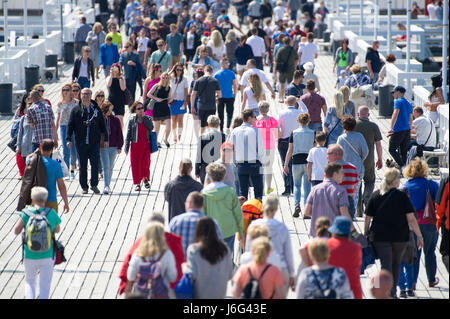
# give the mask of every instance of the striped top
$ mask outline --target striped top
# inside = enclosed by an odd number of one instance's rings
[[[343,170],[344,176],[343,181],[340,185],[344,188],[349,196],[351,196],[355,194],[355,186],[358,182],[358,174],[357,170],[355,166],[342,160],[335,161],[343,166]]]

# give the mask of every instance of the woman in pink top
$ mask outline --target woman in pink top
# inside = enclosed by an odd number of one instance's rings
[[[269,194],[275,190],[271,187],[272,179],[272,165],[274,161],[275,152],[276,148],[276,143],[279,137],[280,133],[278,126],[278,122],[275,118],[268,115],[270,104],[265,101],[261,101],[258,106],[260,114],[257,118],[257,120],[254,126],[257,127],[262,135],[263,142],[265,150],[265,157],[266,161],[264,164],[264,170],[266,189],[265,195]]]
[[[162,67],[161,65],[156,63],[152,63],[148,68],[147,77],[144,84],[144,90],[142,98],[145,106],[148,108],[148,103],[151,101],[145,103],[148,98],[148,94],[151,90],[154,85],[158,83],[159,83],[162,72]],[[148,109],[145,111],[145,115],[147,115],[153,117],[153,110],[148,110]]]

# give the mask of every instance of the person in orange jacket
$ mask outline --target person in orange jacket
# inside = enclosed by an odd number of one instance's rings
[[[442,178],[436,197],[435,205],[436,209],[436,216],[437,220],[436,225],[437,229],[441,228],[441,235],[442,235],[440,248],[440,252],[442,256],[442,260],[448,272],[449,270],[449,178],[447,177],[443,179]]]

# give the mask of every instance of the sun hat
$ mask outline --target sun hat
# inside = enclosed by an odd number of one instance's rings
[[[337,216],[334,221],[332,225],[328,230],[330,233],[340,235],[349,235],[351,232],[351,220],[344,216]]]

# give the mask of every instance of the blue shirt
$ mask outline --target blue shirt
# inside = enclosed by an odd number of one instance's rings
[[[48,191],[48,197],[47,201],[50,202],[55,202],[57,201],[57,197],[56,182],[57,180],[64,177],[62,170],[61,164],[58,162],[50,158],[41,156],[44,165],[46,168],[46,173],[47,183],[46,187]]]
[[[425,199],[427,187],[427,179],[423,178],[413,178],[405,182],[404,187],[409,195],[410,200],[416,212],[425,208]],[[435,201],[436,196],[439,186],[437,182],[430,180],[429,187],[431,196]]]
[[[120,57],[118,52],[118,48],[116,44],[114,43],[113,43],[109,46],[105,43],[100,46],[100,65],[106,66],[110,66],[113,64],[118,62]]]
[[[394,110],[396,109],[400,110],[396,121],[394,125],[393,130],[394,133],[403,131],[410,130],[410,124],[409,126],[410,119],[410,115],[412,112],[412,108],[411,104],[404,98],[402,97],[394,101]]]
[[[173,35],[169,33],[166,37],[166,41],[169,47],[169,51],[172,57],[173,56],[179,56],[180,54],[180,43],[183,42],[183,38],[180,33],[176,33],[175,36],[171,36]]]
[[[219,81],[220,89],[221,87],[222,98],[234,98],[232,81],[236,79],[236,76],[234,72],[228,69],[222,69],[214,74],[214,78],[215,78]]]

